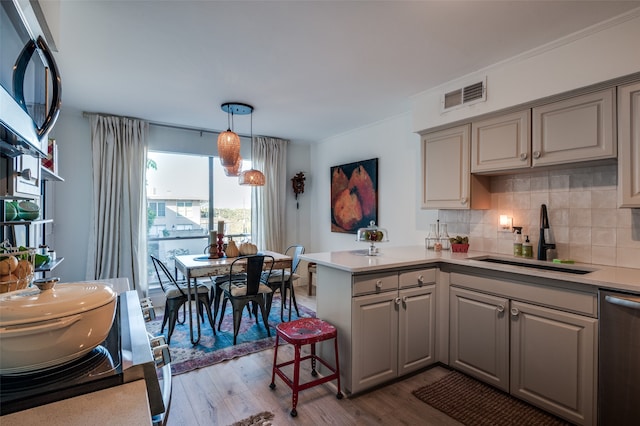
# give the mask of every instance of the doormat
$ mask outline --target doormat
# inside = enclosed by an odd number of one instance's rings
[[[458,421],[468,426],[554,426],[559,425],[570,426],[571,424],[507,394],[461,373],[453,371],[435,382],[411,392],[419,399]]]
[[[273,413],[267,412],[265,411],[234,423],[230,426],[272,426],[271,420],[275,417]]]
[[[272,337],[268,336],[261,317],[257,325],[255,317],[249,318],[246,309],[243,310],[243,315],[237,339],[237,344],[233,346],[233,327],[232,308],[230,302],[227,305],[220,331],[214,336],[208,321],[200,324],[202,333],[199,344],[193,345],[190,340],[188,320],[183,324],[176,324],[169,346],[171,358],[171,370],[173,376],[267,349],[273,348],[275,343],[275,327],[280,321],[280,311],[281,301],[280,294],[275,294],[268,320]],[[163,316],[158,314],[154,320],[146,323],[147,332],[157,337],[163,333],[166,338],[168,330],[168,325],[165,326],[164,333],[160,332]],[[298,303],[300,317],[315,317],[315,311],[303,305]],[[299,318],[293,310],[292,320]],[[288,310],[285,310],[284,319],[288,320]],[[196,320],[194,308],[194,321]],[[194,323],[194,333],[196,327]]]

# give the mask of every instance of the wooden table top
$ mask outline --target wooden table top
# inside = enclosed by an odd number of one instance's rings
[[[198,255],[184,255],[175,257],[175,263],[176,267],[182,274],[191,278],[212,276],[228,274],[231,264],[238,258],[225,258],[209,259],[206,254],[200,254]],[[277,252],[267,251],[262,251],[258,254],[273,256],[275,261],[273,269],[282,269],[291,268],[292,258]],[[265,259],[265,264],[268,265],[268,259]]]

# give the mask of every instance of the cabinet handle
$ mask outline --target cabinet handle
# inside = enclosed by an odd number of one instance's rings
[[[519,310],[516,308],[511,308],[511,312],[510,310],[512,316],[517,317],[519,314]]]
[[[31,169],[27,168],[16,174],[18,175],[23,179],[28,181],[35,180],[33,177],[33,175]]]
[[[461,204],[463,204],[463,205],[467,203],[467,199],[468,198],[464,197],[460,199]]]
[[[537,159],[541,157],[541,152],[539,151],[534,151],[533,156],[536,160]]]
[[[523,161],[527,160],[528,156],[528,154],[526,153],[521,153],[520,156],[520,160]]]
[[[396,297],[394,301],[396,305],[400,305],[401,301],[402,300],[398,297]]]
[[[382,287],[382,280],[377,280],[375,285],[377,289],[381,289]]]
[[[407,302],[408,298],[407,296],[403,296],[402,299],[402,301],[405,305]]]
[[[423,275],[419,275],[417,280],[420,285],[424,284],[424,279]]]
[[[500,313],[504,312],[505,308],[504,305],[498,305],[496,308],[496,310]]]

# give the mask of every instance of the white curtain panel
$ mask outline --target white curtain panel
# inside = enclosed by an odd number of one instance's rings
[[[93,115],[89,116],[91,128],[93,179],[93,206],[88,252],[86,279],[128,278],[131,286],[142,296],[146,296],[148,288],[147,277],[146,218],[146,193],[145,177],[147,158],[147,146],[148,122],[124,117]]]
[[[253,138],[252,147],[252,168],[262,171],[265,176],[266,182],[263,187],[254,187],[252,191],[252,239],[260,250],[269,250],[282,253],[285,249],[285,200],[287,184],[286,164],[288,140],[259,136]]]

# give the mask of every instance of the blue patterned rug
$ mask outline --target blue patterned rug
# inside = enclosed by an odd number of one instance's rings
[[[281,300],[278,292],[274,297],[269,318],[269,324],[271,331],[271,337],[268,337],[261,316],[257,325],[255,317],[249,318],[247,310],[244,310],[240,328],[237,338],[237,344],[233,346],[233,323],[231,307],[229,303],[219,332],[214,336],[207,318],[201,324],[202,336],[198,345],[192,345],[190,341],[188,321],[184,324],[177,323],[171,338],[170,346],[172,375],[176,375],[249,354],[272,348],[275,343],[275,326],[280,323],[280,314]],[[154,336],[161,335],[160,330],[163,317],[159,314],[154,320],[146,324],[147,330]],[[298,303],[300,317],[315,317],[314,311]],[[288,320],[288,309],[284,310],[284,319]],[[291,319],[298,319],[294,308]],[[167,324],[163,333],[166,337],[168,329]]]

